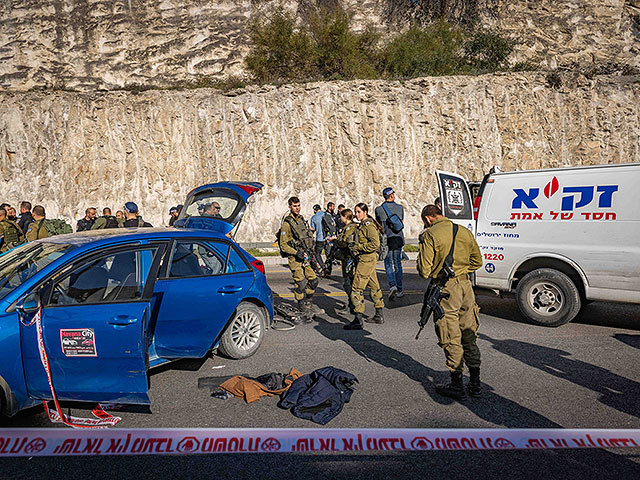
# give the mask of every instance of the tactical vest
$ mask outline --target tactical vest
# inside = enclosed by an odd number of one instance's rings
[[[288,215],[285,219],[290,226],[292,230],[292,234],[296,237],[300,238],[308,247],[313,247],[313,238],[305,220],[300,214],[295,219],[293,215]]]
[[[7,244],[21,243],[24,241],[24,237],[19,227],[15,221],[6,219],[1,222],[4,224],[4,243]]]

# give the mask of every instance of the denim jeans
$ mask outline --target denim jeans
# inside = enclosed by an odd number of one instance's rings
[[[384,260],[385,270],[389,286],[391,287],[395,286],[399,291],[403,291],[402,284],[402,279],[403,275],[401,259],[402,259],[402,248],[399,249],[391,250],[390,249]]]

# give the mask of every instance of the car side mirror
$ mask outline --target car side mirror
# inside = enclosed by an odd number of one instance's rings
[[[41,305],[41,300],[40,296],[38,292],[33,292],[28,294],[19,300],[15,307],[20,315],[31,314],[35,313],[40,309]]]

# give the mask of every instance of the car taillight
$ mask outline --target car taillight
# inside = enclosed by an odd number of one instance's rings
[[[255,269],[259,271],[263,274],[265,274],[265,268],[263,262],[259,260],[255,259],[251,262],[251,264]]]
[[[478,218],[479,209],[481,201],[481,197],[479,196],[478,196],[474,199],[473,210],[473,214],[474,220],[477,220]]]

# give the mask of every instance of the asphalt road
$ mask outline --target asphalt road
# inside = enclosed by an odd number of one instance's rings
[[[483,398],[457,402],[437,396],[433,384],[448,380],[443,353],[437,345],[432,325],[427,326],[419,341],[414,340],[423,286],[411,262],[405,263],[405,297],[387,303],[384,325],[366,325],[362,332],[343,331],[342,326],[351,319],[335,313],[345,300],[339,275],[321,282],[317,303],[327,311],[313,323],[287,331],[269,331],[260,351],[248,360],[234,361],[215,356],[200,360],[183,360],[151,372],[151,409],[126,409],[116,413],[124,419],[116,428],[187,427],[271,427],[322,428],[277,407],[277,398],[266,398],[250,405],[236,399],[221,400],[211,397],[210,389],[198,388],[199,379],[210,378],[213,383],[236,373],[254,376],[270,372],[288,372],[292,366],[304,374],[329,364],[355,374],[360,381],[349,405],[326,427],[337,428],[369,427],[374,428],[640,428],[640,307],[596,302],[585,307],[573,323],[553,329],[528,325],[520,317],[514,300],[478,296],[481,318],[479,346],[483,356],[482,379],[486,389]],[[285,475],[306,478],[346,478],[365,475],[375,478],[422,478],[433,475],[455,478],[519,477],[524,478],[609,478],[640,475],[640,450],[606,450],[477,452],[371,453],[272,455],[254,454],[220,456],[69,458],[64,461],[42,458],[0,460],[0,478],[64,477],[81,479],[89,469],[94,478],[149,476],[184,478],[206,475],[248,479],[267,472],[269,477]],[[268,268],[269,283],[280,301],[292,301],[289,271],[273,265]],[[50,423],[37,408],[13,418],[9,427],[50,427]],[[379,268],[379,278],[385,290],[384,272]],[[371,302],[367,302],[367,313],[373,313]],[[78,407],[73,413],[86,414]]]

